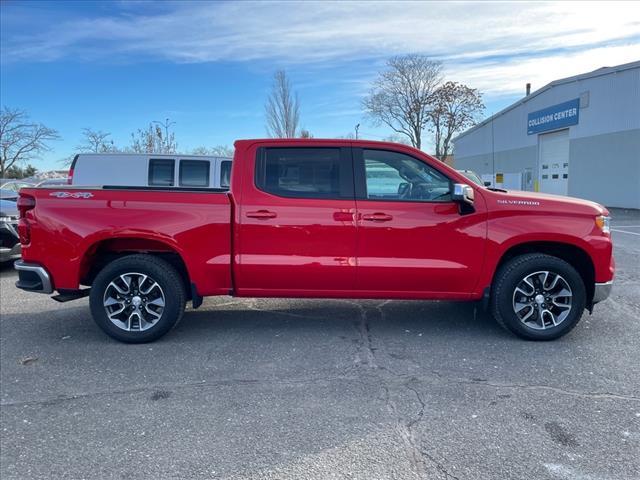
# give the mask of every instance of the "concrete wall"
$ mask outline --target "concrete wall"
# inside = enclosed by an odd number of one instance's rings
[[[570,140],[569,185],[569,195],[575,197],[589,199],[610,207],[636,208],[640,210],[640,129],[613,133]]]

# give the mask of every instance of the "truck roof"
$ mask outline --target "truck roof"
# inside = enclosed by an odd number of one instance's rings
[[[79,153],[78,156],[100,157],[131,156],[145,157],[162,158],[173,158],[177,157],[184,158],[192,158],[221,159],[232,158],[230,157],[210,155],[195,155],[175,153],[176,154],[167,154],[145,153],[131,153],[123,152],[111,153],[105,152],[107,153]]]

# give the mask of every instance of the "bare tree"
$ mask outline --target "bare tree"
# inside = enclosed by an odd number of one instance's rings
[[[405,136],[404,136],[397,134],[392,134],[385,137],[381,141],[397,143],[411,146],[410,140]]]
[[[430,114],[431,120],[431,128],[434,133],[434,140],[437,158],[444,160],[451,151],[451,140],[454,134],[474,125],[485,108],[479,91],[456,82],[445,82],[436,92],[435,106]]]
[[[101,131],[96,131],[90,128],[84,128],[82,131],[83,139],[83,143],[77,146],[76,150],[81,152],[100,153],[112,152],[117,150],[112,139],[108,139],[111,135],[110,133]]]
[[[209,147],[201,146],[194,149],[191,152],[192,155],[202,155],[220,157],[233,157],[234,153],[234,149],[226,145],[218,145],[213,147]]]
[[[299,137],[304,139],[308,139],[313,138],[313,136],[309,130],[303,128],[303,129],[300,130],[300,134]]]
[[[417,148],[421,148],[422,142],[422,133],[430,120],[429,113],[435,101],[434,94],[441,81],[441,64],[422,55],[412,54],[404,56],[392,57],[387,63],[387,70],[381,72],[375,81],[369,94],[363,101],[363,107],[368,116],[373,119],[376,124],[385,124],[397,133],[408,137],[412,145]]]
[[[171,132],[170,128],[173,123],[168,120],[163,124],[161,123],[154,125],[150,123],[147,129],[138,129],[135,133],[131,133],[131,142],[129,150],[135,153],[142,153],[173,154],[177,152],[177,143],[175,139],[175,133]]]
[[[297,94],[292,92],[290,83],[286,75],[285,71],[281,70],[275,73],[274,80],[271,93],[265,105],[266,125],[267,132],[271,137],[282,138],[296,138],[299,121],[299,100]]]
[[[10,167],[15,166],[35,158],[42,152],[50,150],[46,142],[60,139],[57,131],[39,123],[31,122],[26,112],[22,110],[3,107],[0,113],[0,177],[4,177],[5,173]]]

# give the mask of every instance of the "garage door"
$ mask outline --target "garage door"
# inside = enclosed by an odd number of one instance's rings
[[[540,191],[553,194],[568,195],[569,155],[569,129],[563,130],[539,136],[539,179]]]

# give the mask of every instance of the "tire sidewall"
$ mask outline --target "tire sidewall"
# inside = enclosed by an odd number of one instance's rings
[[[185,299],[184,289],[180,276],[170,264],[158,258],[150,258],[146,255],[131,255],[114,261],[106,266],[96,277],[93,283],[90,295],[90,306],[93,318],[97,325],[106,333],[113,338],[126,343],[143,343],[153,341],[161,337],[174,327],[180,319],[184,311]],[[123,330],[112,323],[107,314],[103,305],[104,294],[110,282],[120,275],[132,272],[141,273],[148,275],[159,284],[164,293],[165,305],[161,318],[150,328],[140,332]]]
[[[522,338],[533,340],[551,340],[559,338],[573,329],[580,320],[586,306],[586,292],[583,280],[579,274],[570,264],[558,258],[546,255],[533,255],[528,258],[518,257],[505,266],[498,275],[497,291],[494,300],[494,311],[506,328]],[[543,330],[538,330],[528,327],[522,323],[513,310],[513,296],[516,286],[528,275],[542,270],[548,271],[561,275],[568,283],[572,291],[572,308],[566,319],[559,326],[548,327]]]

